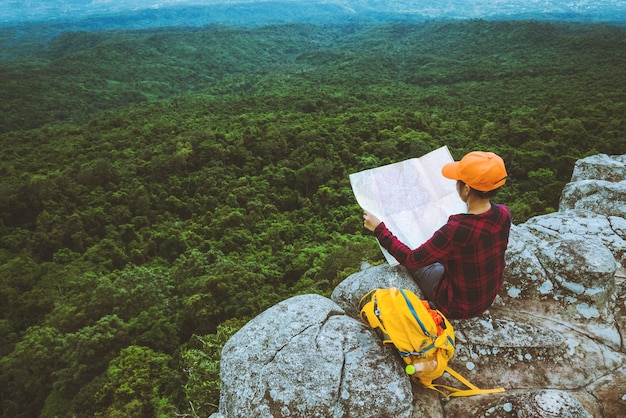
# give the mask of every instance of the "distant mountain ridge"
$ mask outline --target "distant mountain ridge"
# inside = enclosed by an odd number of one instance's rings
[[[463,0],[438,0],[418,2],[406,0],[318,0],[312,1],[290,0],[265,1],[243,0],[211,0],[207,1],[193,0],[69,0],[53,2],[44,0],[22,1],[13,0],[0,3],[0,24],[10,25],[28,22],[75,21],[90,18],[124,14],[129,15],[139,14],[145,16],[151,13],[156,16],[170,15],[168,25],[183,25],[190,20],[180,9],[192,8],[196,11],[203,9],[197,17],[212,23],[226,23],[257,24],[335,19],[363,19],[370,20],[374,17],[392,19],[414,19],[515,18],[520,16],[524,18],[615,23],[626,20],[626,0],[581,0],[574,2],[559,0],[538,1],[518,0],[477,0],[470,2]],[[244,13],[244,18],[238,14],[242,10],[252,11],[252,15]],[[192,19],[191,25],[197,24],[196,19]],[[228,9],[235,14],[223,13]]]

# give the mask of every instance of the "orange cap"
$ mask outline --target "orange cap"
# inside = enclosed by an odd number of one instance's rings
[[[446,164],[442,168],[442,175],[447,178],[455,180],[460,180],[474,189],[480,191],[487,192],[498,188],[505,184],[507,175],[504,162],[501,157],[491,152],[474,151],[467,154],[459,161]]]

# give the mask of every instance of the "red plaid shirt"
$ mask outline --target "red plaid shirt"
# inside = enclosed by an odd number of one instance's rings
[[[414,251],[401,242],[382,223],[373,231],[381,245],[405,267],[412,269],[439,262],[444,266],[445,275],[433,291],[433,301],[439,310],[450,319],[468,318],[478,316],[491,306],[503,282],[503,273],[505,266],[505,256],[511,223],[510,211],[506,206],[493,204],[491,210],[481,214],[458,214],[450,216],[447,223],[433,234],[431,238]]]

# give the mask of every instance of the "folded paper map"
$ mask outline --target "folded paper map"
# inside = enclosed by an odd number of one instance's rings
[[[430,238],[434,232],[447,222],[448,217],[453,214],[466,212],[467,206],[459,197],[456,190],[456,181],[445,178],[440,172],[444,164],[454,161],[447,147],[444,146],[421,157],[362,171],[349,175],[352,188],[358,204],[364,209],[372,213],[384,222],[391,232],[409,247],[416,248]],[[381,248],[388,263],[394,265],[399,264],[387,251]]]

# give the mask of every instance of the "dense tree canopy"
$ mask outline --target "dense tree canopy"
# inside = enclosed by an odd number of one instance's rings
[[[171,416],[175,412],[204,417],[214,411],[219,397],[219,353],[225,341],[247,320],[281,300],[300,293],[329,294],[337,283],[359,268],[362,261],[382,262],[376,242],[364,230],[348,179],[350,173],[418,156],[447,144],[455,158],[475,149],[495,151],[504,157],[511,176],[496,200],[511,206],[515,223],[557,209],[559,197],[577,159],[596,153],[626,153],[626,29],[618,26],[521,22],[466,21],[376,25],[284,25],[255,28],[217,27],[166,30],[70,32],[21,50],[14,44],[0,67],[0,154],[0,416]],[[1,40],[7,45],[13,33],[3,28]]]

